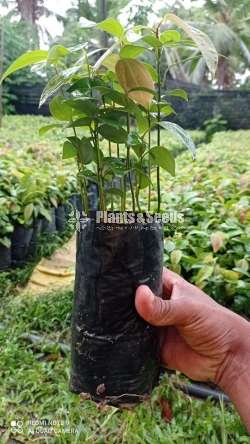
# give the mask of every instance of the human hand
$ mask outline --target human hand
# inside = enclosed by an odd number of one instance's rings
[[[250,324],[245,320],[236,314],[218,304],[201,290],[171,271],[164,269],[163,274],[163,299],[156,297],[148,287],[143,285],[138,288],[136,294],[135,305],[138,312],[144,319],[155,326],[164,327],[160,329],[160,352],[163,365],[173,369],[177,369],[196,381],[212,381],[221,387],[234,401],[240,413],[242,413],[237,403],[240,381],[247,377],[246,385],[249,389],[248,398],[250,399],[250,354]],[[242,415],[243,419],[249,421],[250,428],[250,413],[247,418]],[[246,407],[250,411],[249,400]]]

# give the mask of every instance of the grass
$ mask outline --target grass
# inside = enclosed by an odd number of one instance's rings
[[[102,444],[153,444],[220,443],[229,444],[249,443],[249,439],[240,420],[232,407],[216,404],[209,400],[205,402],[192,399],[174,388],[172,381],[168,376],[164,376],[160,386],[155,389],[150,400],[130,411],[108,406],[99,407],[91,401],[82,399],[78,396],[69,392],[68,385],[70,366],[70,357],[61,355],[57,346],[35,348],[22,339],[23,332],[33,332],[51,339],[65,341],[69,341],[70,316],[73,292],[69,290],[63,292],[37,297],[16,296],[14,300],[7,297],[0,311],[0,340],[1,354],[0,375],[1,379],[0,394],[0,428],[2,432],[1,443],[7,443],[9,438],[14,437],[17,441],[31,443],[35,442],[54,444],[79,443]],[[29,435],[27,424],[32,419],[63,421],[65,426],[75,430],[71,433],[60,433],[59,426],[55,426],[58,436]],[[160,404],[164,398],[170,403],[174,418],[169,424],[164,421]],[[10,422],[18,419],[24,423],[22,434],[11,434]]]

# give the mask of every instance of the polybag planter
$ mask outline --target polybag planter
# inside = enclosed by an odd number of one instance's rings
[[[38,245],[38,241],[39,237],[41,234],[43,220],[40,218],[36,218],[38,219],[34,220],[33,227],[33,231],[31,239],[28,250],[28,258],[31,260],[35,259],[37,255]]]
[[[146,323],[136,312],[134,303],[136,288],[141,284],[147,284],[154,293],[160,296],[162,288],[163,238],[162,226],[158,223],[136,224],[115,224],[97,223],[93,215],[87,221],[85,227],[77,234],[77,250],[75,292],[72,321],[72,363],[70,387],[73,392],[90,394],[91,398],[97,401],[105,400],[115,405],[126,403],[135,403],[144,399],[158,382],[159,373],[158,344],[157,332],[156,328]]]
[[[11,265],[11,249],[1,244],[0,245],[0,271],[3,271],[9,269]]]
[[[18,266],[23,266],[26,262],[29,247],[33,232],[33,228],[27,227],[23,225],[19,224],[15,226],[15,227],[11,237],[11,256],[12,264]]]
[[[50,221],[45,218],[43,218],[42,227],[42,233],[48,234],[52,234],[56,232],[56,221],[55,212],[55,208],[51,208],[50,211],[51,220]]]
[[[59,205],[55,210],[55,216],[56,228],[58,232],[64,232],[66,228],[66,220],[65,209],[63,205]]]

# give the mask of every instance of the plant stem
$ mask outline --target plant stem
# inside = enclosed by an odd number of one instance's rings
[[[82,179],[81,174],[81,167],[82,163],[79,159],[78,154],[77,157],[77,161],[79,177],[79,182],[80,190],[82,201],[84,208],[84,212],[87,213],[88,213],[89,209],[88,198],[88,193],[86,181],[84,177]],[[76,128],[73,126],[73,131],[76,138],[77,138]],[[73,120],[70,121],[72,121],[72,125],[73,124]]]
[[[160,68],[161,50],[162,49],[158,48],[157,47],[156,54],[156,62],[158,82],[157,83],[157,119],[158,123],[157,128],[157,145],[160,146],[161,142],[160,126],[159,124],[161,119],[160,114],[161,91]],[[157,170],[157,193],[158,199],[157,212],[160,212],[161,202],[161,197],[160,176],[160,168],[158,165]],[[158,27],[156,33],[157,39],[159,36],[159,28]]]
[[[149,180],[148,197],[148,210],[150,213],[151,209],[151,158],[149,153],[148,162],[148,172]],[[148,122],[149,128],[148,137],[148,141],[149,151],[151,147],[151,127],[150,129],[151,122],[150,115],[150,111],[148,111]]]
[[[99,148],[99,144],[98,131],[95,123],[95,129],[94,133],[95,137],[95,144],[97,152],[97,171],[98,181],[100,200],[100,209],[103,211],[105,211],[106,207],[104,193],[103,185],[103,181],[101,167],[101,162]]]
[[[133,212],[135,212],[135,199],[133,186],[131,176],[131,172],[129,171],[128,174],[129,181],[131,193],[132,199],[132,204]],[[127,145],[127,166],[128,170],[131,170],[130,169],[130,147],[131,146]],[[129,115],[127,112],[127,129],[128,135],[130,132],[130,122]]]
[[[85,213],[88,213],[89,209],[88,200],[88,193],[86,181],[84,177],[82,179],[81,176],[81,168],[82,162],[80,161],[78,156],[77,155],[77,160],[78,172],[79,176],[80,176],[78,180],[79,181],[80,191],[82,201],[84,208]],[[70,120],[71,122],[74,134],[74,135],[77,139],[77,133],[74,124],[72,116]],[[62,86],[60,89],[60,90],[64,98],[65,100],[66,98],[64,91]],[[55,70],[57,75],[59,75],[59,73],[57,67],[58,66],[55,66]]]
[[[109,157],[112,157],[111,143],[112,142],[108,141],[109,151]],[[111,209],[113,212],[114,208],[114,201],[112,193],[111,195]],[[114,183],[112,178],[111,185],[113,189]]]

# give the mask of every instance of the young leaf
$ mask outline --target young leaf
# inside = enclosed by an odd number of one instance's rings
[[[152,148],[151,148],[149,152],[153,160],[156,164],[157,165],[162,168],[169,172],[172,176],[175,176],[175,160],[173,155],[169,150],[162,146],[156,146]]]
[[[68,55],[70,51],[62,45],[56,44],[51,47],[48,53],[47,62],[47,63],[52,64],[56,64],[62,58]]]
[[[151,76],[153,81],[156,82],[158,81],[158,76],[157,72],[153,66],[148,63],[143,62],[143,64],[148,71]]]
[[[215,253],[216,253],[224,246],[225,242],[225,235],[223,232],[219,231],[212,233],[210,238],[214,254]]]
[[[55,94],[56,92],[60,90],[61,87],[67,83],[68,83],[68,80],[61,76],[56,76],[50,79],[42,92],[39,103],[39,109],[48,99],[48,98]]]
[[[164,44],[165,44],[169,42],[178,42],[181,40],[181,36],[179,32],[175,30],[167,30],[163,32],[162,32],[160,36],[160,41]]]
[[[171,90],[166,92],[166,96],[172,96],[179,97],[185,100],[186,101],[188,101],[188,95],[186,91],[182,89],[173,89],[175,90]]]
[[[193,156],[193,159],[195,156],[195,152],[196,150],[195,145],[190,135],[182,128],[178,125],[172,122],[163,121],[159,123],[159,125],[170,132],[178,138],[191,152]]]
[[[160,48],[162,45],[161,41],[159,39],[152,35],[146,35],[142,37],[142,40],[150,46],[154,48]]]
[[[150,105],[154,94],[144,91],[140,91],[128,92],[134,88],[145,88],[150,90],[154,90],[154,83],[148,71],[145,67],[143,63],[137,60],[133,59],[120,59],[116,65],[116,73],[120,84],[130,98],[141,105],[146,108]]]
[[[172,251],[170,255],[171,264],[174,265],[180,264],[179,263],[182,257],[182,251],[177,249],[173,251]]]
[[[101,135],[101,136],[110,141],[116,143],[126,143],[127,141],[128,134],[127,133],[123,128],[116,128],[107,124],[105,124],[99,127],[99,132]]]
[[[63,153],[62,157],[63,159],[67,159],[78,156],[77,155],[77,150],[75,146],[69,141],[65,141],[63,147]]]
[[[72,111],[70,107],[68,106],[66,102],[62,96],[55,96],[51,101],[49,105],[50,111],[52,115],[55,119],[63,121],[67,121],[71,119],[72,117]]]
[[[33,214],[34,206],[31,202],[30,204],[26,205],[24,209],[24,219],[25,223],[28,223],[31,218],[32,214]]]
[[[40,137],[44,135],[49,131],[55,128],[61,128],[64,126],[61,124],[52,124],[44,126],[40,128],[39,129],[39,135]]]
[[[189,37],[195,42],[198,48],[202,54],[205,60],[207,65],[213,76],[214,76],[217,68],[218,62],[218,54],[215,47],[213,43],[207,35],[203,32],[197,29],[190,25],[174,14],[166,14],[164,18],[164,22],[168,20],[174,23],[179,27],[184,30]]]
[[[168,116],[172,114],[176,114],[175,110],[174,109],[170,104],[167,104],[161,108],[161,112],[166,116]]]
[[[128,92],[130,93],[135,91],[139,91],[148,92],[150,94],[154,95],[156,94],[154,90],[150,89],[151,88],[143,87],[142,86],[140,87],[131,88]]]
[[[15,60],[2,75],[0,83],[7,77],[11,74],[19,70],[28,66],[40,63],[46,61],[48,55],[48,51],[46,50],[36,50],[34,51],[30,51],[22,55]]]
[[[136,58],[146,50],[146,48],[138,45],[126,45],[120,49],[120,58]]]
[[[102,64],[105,67],[109,70],[113,72],[115,72],[115,68],[116,64],[119,59],[119,58],[118,54],[110,54],[109,56],[105,58]]]
[[[96,25],[96,28],[104,31],[110,34],[119,38],[121,38],[122,37],[124,33],[124,29],[118,20],[115,19],[110,17],[101,22]]]

